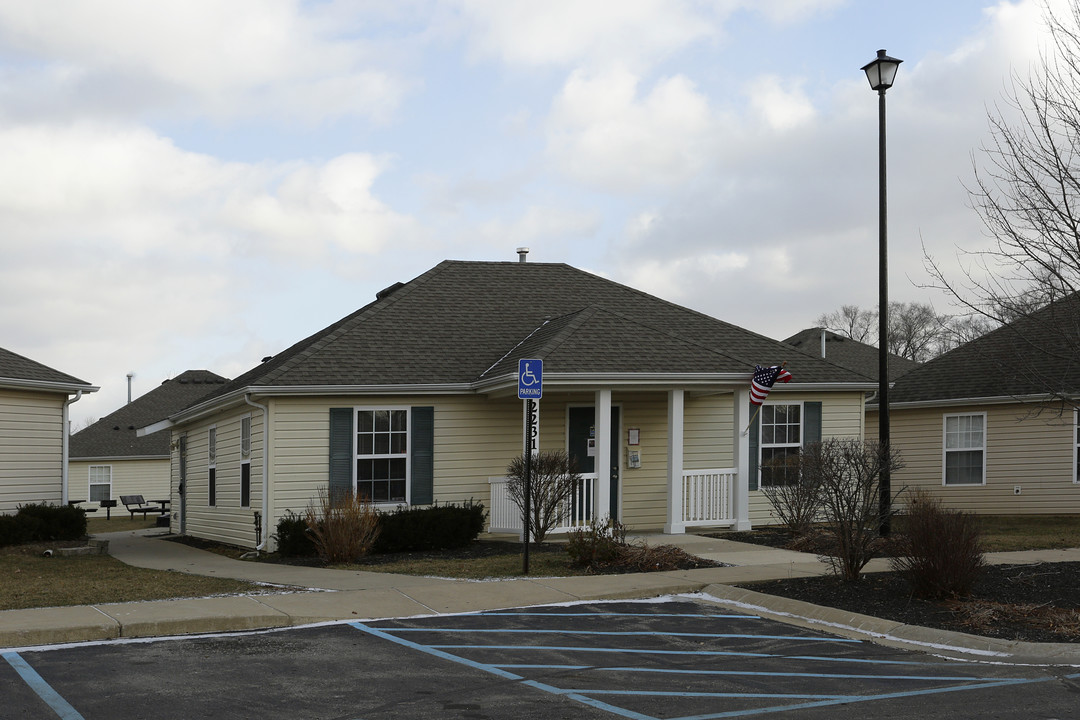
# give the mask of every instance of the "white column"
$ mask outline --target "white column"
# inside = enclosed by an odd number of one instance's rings
[[[596,512],[596,518],[602,519],[610,515],[611,498],[610,493],[611,459],[611,421],[612,417],[611,406],[611,389],[601,389],[596,392],[594,417],[595,425],[596,455],[594,459],[594,468],[597,475]]]
[[[667,520],[663,531],[668,534],[680,534],[685,533],[683,514],[683,455],[684,433],[684,390],[678,389],[669,391],[668,396],[668,442],[667,511]]]
[[[750,451],[749,434],[746,430],[750,419],[749,386],[733,393],[733,456],[733,463],[737,470],[737,475],[732,491],[732,503],[736,521],[733,529],[738,531],[751,530],[749,515],[749,455]]]

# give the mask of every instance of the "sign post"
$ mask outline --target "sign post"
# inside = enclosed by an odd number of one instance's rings
[[[519,363],[518,378],[518,398],[525,400],[525,410],[526,418],[524,460],[525,472],[523,493],[524,497],[523,518],[524,533],[523,574],[529,575],[529,550],[531,530],[531,486],[534,422],[534,403],[542,398],[543,360],[537,359],[520,359]]]

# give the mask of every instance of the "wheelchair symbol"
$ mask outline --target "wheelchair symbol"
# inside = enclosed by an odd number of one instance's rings
[[[540,380],[532,373],[530,364],[526,363],[524,372],[522,373],[520,383],[522,386],[527,387],[534,385]]]

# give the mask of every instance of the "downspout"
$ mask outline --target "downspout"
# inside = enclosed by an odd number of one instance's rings
[[[69,425],[69,406],[81,399],[83,391],[78,389],[74,398],[66,397],[62,411],[62,491],[61,506],[66,506],[69,498],[69,477],[68,473],[69,445],[70,430]]]
[[[263,551],[269,540],[269,489],[268,485],[269,469],[269,420],[268,407],[252,401],[248,392],[244,397],[245,403],[263,411],[263,432],[262,487],[261,491],[262,499],[262,533],[261,542],[256,546],[256,551]]]

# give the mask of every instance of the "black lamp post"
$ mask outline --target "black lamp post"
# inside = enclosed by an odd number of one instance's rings
[[[881,49],[874,60],[862,68],[866,75],[872,89],[879,93],[879,371],[878,392],[879,422],[879,443],[884,463],[880,479],[880,536],[887,537],[890,532],[891,500],[891,472],[888,466],[890,438],[888,392],[889,388],[888,365],[888,298],[886,156],[886,116],[885,93],[893,84],[901,60],[887,56],[886,51]]]

